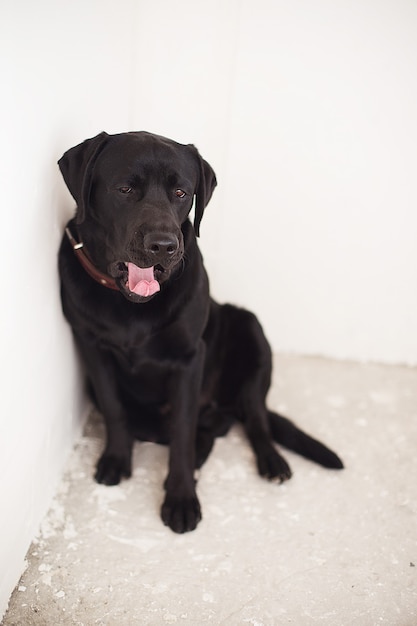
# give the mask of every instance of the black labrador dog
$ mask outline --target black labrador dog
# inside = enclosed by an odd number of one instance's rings
[[[241,422],[254,452],[259,473],[269,479],[281,482],[291,477],[290,467],[274,446],[276,442],[330,468],[343,468],[342,462],[336,454],[300,430],[289,420],[267,409],[265,401],[271,378],[271,351],[260,325],[253,313],[228,305],[220,305],[210,299],[208,280],[196,240],[204,210],[216,185],[215,173],[193,145],[183,145],[145,131],[110,135],[104,132],[68,150],[59,161],[60,170],[77,205],[76,216],[68,224],[58,253],[63,311],[71,326],[84,363],[96,405],[104,417],[107,434],[106,447],[98,463],[95,478],[100,483],[113,486],[131,475],[132,448],[135,438],[169,445],[169,466],[161,512],[163,522],[177,533],[193,530],[201,518],[194,473],[208,457],[216,437],[225,435],[236,419]],[[194,225],[188,218],[195,197]]]

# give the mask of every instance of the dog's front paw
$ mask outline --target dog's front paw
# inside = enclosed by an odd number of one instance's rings
[[[167,494],[161,509],[161,516],[164,524],[170,527],[175,533],[182,533],[194,530],[202,517],[199,501],[195,494],[188,497],[179,498],[169,494]]]
[[[274,448],[270,448],[261,455],[258,455],[257,460],[258,470],[260,475],[272,481],[275,481],[281,483],[291,478],[292,473],[290,468],[286,461]]]
[[[129,478],[131,475],[131,462],[130,457],[111,455],[112,454],[103,453],[97,464],[95,478],[98,483],[104,484],[110,486],[119,484],[122,478]]]

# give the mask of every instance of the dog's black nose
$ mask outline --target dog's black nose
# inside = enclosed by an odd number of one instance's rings
[[[179,241],[175,234],[170,233],[155,232],[144,235],[144,245],[145,251],[153,255],[157,259],[162,259],[173,255],[179,250]]]

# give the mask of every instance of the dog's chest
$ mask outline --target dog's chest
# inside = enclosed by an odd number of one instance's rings
[[[99,324],[94,327],[94,339],[99,349],[107,353],[111,353],[117,369],[125,374],[146,379],[151,370],[154,376],[163,376],[167,371],[177,368],[180,363],[185,361],[194,351],[199,337],[183,327],[175,318],[164,324],[154,325],[151,320],[136,318],[125,318],[117,321],[108,319],[104,316]]]
[[[173,345],[174,332],[160,331],[156,332],[151,330],[147,333],[140,332],[136,329],[132,333],[119,336],[117,342],[107,344],[106,349],[111,351],[113,366],[113,375],[117,383],[122,403],[127,407],[131,406],[156,407],[169,401],[171,384],[170,383],[178,371],[185,354],[183,347]]]

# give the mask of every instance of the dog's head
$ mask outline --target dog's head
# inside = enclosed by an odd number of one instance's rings
[[[101,271],[114,277],[120,290],[130,301],[142,302],[151,298],[181,263],[184,255],[183,225],[187,220],[195,198],[194,230],[197,237],[204,210],[216,185],[216,178],[211,166],[200,156],[194,145],[183,145],[166,138],[145,132],[138,132],[109,135],[104,132],[65,152],[59,163],[60,170],[69,189],[77,204],[76,222],[78,231],[92,263]]]

